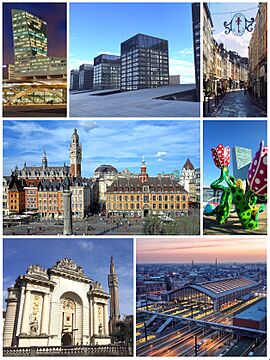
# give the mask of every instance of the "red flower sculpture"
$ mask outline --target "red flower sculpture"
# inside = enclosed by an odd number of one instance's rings
[[[263,143],[265,142],[261,141],[259,150],[257,151],[253,160],[249,168],[248,175],[248,181],[250,188],[255,194],[263,196],[267,195],[267,157],[268,147],[263,145],[265,144]]]
[[[229,146],[225,147],[221,144],[219,144],[216,148],[212,148],[211,150],[213,159],[216,166],[221,169],[222,167],[229,166],[230,162],[230,148]]]

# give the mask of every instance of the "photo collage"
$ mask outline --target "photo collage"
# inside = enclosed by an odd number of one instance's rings
[[[267,337],[267,254],[268,216],[267,206],[268,100],[267,80],[268,60],[268,3],[247,0],[235,2],[138,1],[40,0],[1,1],[2,77],[2,275],[2,356],[7,357],[165,357],[253,357],[265,358],[269,355]]]

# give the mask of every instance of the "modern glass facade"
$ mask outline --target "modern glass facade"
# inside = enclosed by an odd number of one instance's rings
[[[94,69],[92,64],[82,64],[79,68],[79,89],[82,90],[92,90],[93,88],[93,79]]]
[[[169,41],[142,34],[138,34],[121,43],[121,90],[133,90],[158,87],[168,85],[169,83],[168,43]]]
[[[23,79],[33,77],[63,77],[66,73],[66,59],[57,57],[48,57],[47,23],[37,17],[26,11],[12,9],[12,16],[13,39],[14,53],[14,77]]]
[[[28,60],[33,57],[47,57],[47,23],[43,21],[37,17],[28,12],[22,10],[18,10],[12,9],[12,16],[13,38],[14,48],[15,64],[24,60]]]
[[[79,70],[75,69],[73,69],[72,71],[71,69],[70,78],[70,90],[78,90],[79,88]]]
[[[196,86],[196,90],[198,99],[199,101],[200,91],[200,3],[193,3],[192,6],[192,12],[193,32],[193,46],[194,54],[195,72]]]
[[[94,71],[93,90],[120,89],[120,56],[104,54],[102,54],[94,59]]]

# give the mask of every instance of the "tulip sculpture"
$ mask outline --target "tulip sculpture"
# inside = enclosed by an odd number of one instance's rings
[[[216,180],[211,183],[210,187],[214,190],[221,190],[222,194],[220,204],[212,210],[205,209],[205,215],[209,216],[214,215],[216,216],[216,219],[219,224],[227,223],[226,222],[229,216],[232,202],[232,196],[230,188],[226,187],[220,184],[228,177],[229,172],[228,167],[230,163],[230,146],[225,147],[221,144],[214,148],[211,149],[213,159],[215,164],[221,171],[220,177]]]
[[[248,189],[246,190],[242,180],[240,179],[236,180],[233,176],[229,176],[228,166],[230,162],[230,148],[219,144],[216,149],[211,149],[214,162],[217,167],[221,169],[221,174],[218,180],[211,183],[211,188],[215,190],[222,190],[222,195],[220,203],[216,208],[211,211],[205,211],[205,215],[216,215],[217,222],[221,224],[226,222],[230,214],[230,209],[233,201],[239,220],[244,228],[252,230],[258,228],[258,220],[259,214],[265,210],[266,206],[265,204],[257,205],[257,199],[266,200],[267,194],[267,154],[268,148],[264,146],[263,140],[261,142],[260,147],[253,160],[249,168],[247,181]],[[221,183],[225,180],[228,186],[229,187],[222,186]]]

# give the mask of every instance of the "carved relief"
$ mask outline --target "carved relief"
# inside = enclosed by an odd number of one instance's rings
[[[30,328],[30,334],[32,335],[36,335],[38,334],[39,324],[38,317],[39,319],[40,308],[41,296],[37,294],[36,293],[33,297],[32,313],[31,313],[29,322]]]
[[[66,272],[72,272],[77,274],[78,275],[86,277],[85,276],[83,269],[75,263],[72,259],[68,258],[64,258],[64,259],[57,261],[58,262],[54,265],[52,269],[54,269]]]
[[[63,320],[63,329],[68,332],[71,332],[73,328],[74,318],[75,314],[76,306],[74,301],[70,299],[63,299],[62,302]]]

